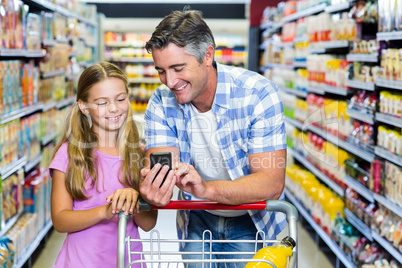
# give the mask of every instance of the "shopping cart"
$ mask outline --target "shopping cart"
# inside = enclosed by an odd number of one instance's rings
[[[260,243],[265,246],[270,243],[279,242],[274,240],[265,240],[265,235],[263,232],[257,232],[255,240],[212,240],[208,234],[211,233],[207,230],[204,232],[202,240],[161,239],[159,234],[156,230],[151,231],[150,239],[133,239],[126,235],[126,228],[129,217],[120,212],[119,216],[118,237],[118,247],[117,268],[130,267],[135,264],[144,264],[140,267],[146,267],[146,264],[156,264],[159,268],[161,264],[165,264],[171,268],[170,264],[176,264],[176,267],[182,267],[178,265],[190,263],[202,264],[197,267],[216,267],[214,265],[221,263],[226,264],[230,263],[238,267],[242,267],[249,262],[258,262],[270,264],[273,268],[277,268],[271,261],[251,259],[257,251],[257,244]],[[288,224],[289,236],[293,238],[296,242],[296,246],[293,250],[293,255],[289,258],[288,265],[289,268],[296,268],[297,259],[297,225],[298,213],[295,207],[291,204],[285,201],[273,200],[264,201],[256,203],[239,205],[225,205],[210,201],[172,201],[167,205],[163,207],[152,206],[140,199],[140,210],[148,211],[152,209],[195,210],[263,210],[281,212],[285,213]],[[171,250],[161,250],[163,244],[182,243],[203,243],[203,250],[205,243],[209,243],[211,251],[205,252],[192,252],[187,254],[197,254],[201,259],[193,260],[169,257],[187,253],[172,252]],[[235,252],[217,253],[212,252],[212,243],[255,243],[255,250],[252,252]],[[212,259],[211,256],[216,253],[221,255],[228,254],[234,255],[239,254],[250,254],[250,259]],[[131,251],[131,243],[140,242],[149,245],[149,250],[144,250],[140,252]],[[126,258],[126,251],[128,256],[128,265],[125,264]],[[138,260],[132,260],[133,255],[137,255]],[[157,237],[154,239],[155,233]],[[262,238],[259,238],[260,233]]]

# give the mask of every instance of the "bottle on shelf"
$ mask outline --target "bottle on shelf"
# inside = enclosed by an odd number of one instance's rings
[[[271,262],[278,268],[287,268],[287,263],[288,257],[292,256],[292,251],[296,244],[296,243],[291,237],[287,236],[280,241],[276,243],[272,246],[265,247],[261,249],[257,252],[253,258],[257,260],[266,260]],[[266,263],[259,261],[250,262],[245,266],[246,268],[261,267],[272,268],[272,266]]]

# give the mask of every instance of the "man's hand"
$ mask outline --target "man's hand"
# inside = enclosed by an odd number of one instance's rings
[[[168,166],[161,167],[161,164],[156,164],[151,170],[144,167],[141,171],[140,187],[139,188],[141,196],[146,201],[151,204],[158,206],[163,206],[167,205],[170,201],[173,193],[173,189],[176,183],[176,177],[173,170],[170,171],[163,184],[161,185],[166,173],[168,172],[169,168]],[[155,176],[160,169],[162,169],[157,176]]]
[[[180,189],[197,197],[198,198],[205,198],[206,193],[207,189],[207,182],[204,181],[194,167],[188,164],[181,163],[177,169],[174,174],[177,178],[176,186]]]

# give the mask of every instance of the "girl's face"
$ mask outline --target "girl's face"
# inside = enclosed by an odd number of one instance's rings
[[[103,133],[112,132],[116,132],[116,134],[128,116],[129,105],[129,99],[124,82],[117,78],[112,77],[96,84],[90,89],[86,112],[91,116],[92,122],[92,128],[100,137]]]

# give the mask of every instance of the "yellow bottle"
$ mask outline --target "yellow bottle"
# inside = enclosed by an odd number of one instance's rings
[[[262,268],[272,268],[272,265],[259,261],[260,260],[266,260],[272,262],[278,268],[286,268],[287,264],[287,259],[292,255],[292,251],[296,244],[296,243],[291,237],[287,236],[277,243],[272,246],[265,247],[259,250],[253,258],[257,260],[254,262],[249,262],[244,268],[251,268],[255,267]]]

